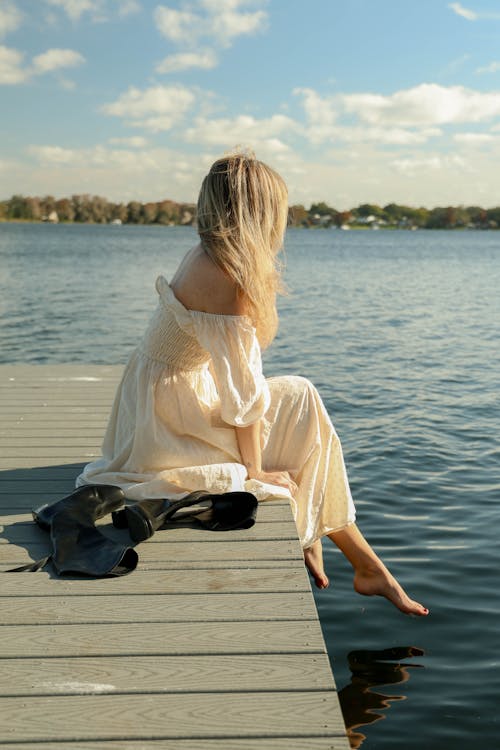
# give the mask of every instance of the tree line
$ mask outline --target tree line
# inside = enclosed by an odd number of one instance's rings
[[[425,228],[432,229],[469,228],[496,229],[500,227],[500,207],[487,209],[477,206],[451,206],[428,209],[423,207],[418,208],[392,203],[382,207],[375,204],[363,204],[347,211],[338,211],[323,202],[312,204],[308,211],[303,205],[290,207],[291,224],[297,226],[322,226],[326,227],[337,226],[404,228]]]
[[[115,203],[99,196],[84,194],[56,200],[53,196],[37,197],[13,196],[8,200],[0,201],[0,220],[27,221],[50,221],[92,223],[153,224],[168,225],[194,225],[196,210],[193,203],[181,203],[171,200],[142,203],[136,200],[125,203]],[[297,227],[325,227],[428,228],[432,229],[449,228],[469,228],[496,229],[500,227],[500,207],[487,209],[477,206],[451,206],[428,209],[422,207],[418,208],[392,203],[382,207],[375,204],[362,204],[347,211],[339,211],[324,202],[312,203],[308,210],[302,205],[294,205],[289,207],[289,225]]]
[[[14,195],[8,200],[0,202],[0,220],[77,222],[82,223],[111,223],[179,225],[189,225],[194,223],[195,213],[195,204],[181,203],[170,200],[143,203],[136,201],[125,203],[113,203],[102,197],[85,194],[55,200],[54,196],[36,197],[27,197],[20,195]]]

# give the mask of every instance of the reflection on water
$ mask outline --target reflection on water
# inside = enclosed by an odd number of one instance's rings
[[[350,652],[347,657],[352,676],[351,682],[339,691],[339,698],[351,748],[360,748],[366,738],[364,734],[355,730],[386,718],[386,713],[392,702],[406,700],[406,695],[387,695],[371,689],[383,685],[392,685],[407,682],[411,676],[409,670],[424,668],[419,664],[401,664],[399,660],[424,655],[424,650],[414,647],[396,647],[383,650],[359,650]]]

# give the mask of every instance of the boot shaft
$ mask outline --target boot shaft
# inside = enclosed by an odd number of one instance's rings
[[[110,485],[88,485],[79,488],[69,495],[51,504],[45,504],[32,511],[33,518],[38,525],[45,530],[49,531],[55,516],[63,511],[80,522],[93,522],[123,505],[125,497],[121,488]]]

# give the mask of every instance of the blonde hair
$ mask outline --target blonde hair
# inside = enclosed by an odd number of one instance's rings
[[[197,225],[202,247],[207,254],[235,283],[244,300],[262,346],[267,346],[273,339],[277,331],[276,294],[282,290],[280,267],[277,255],[282,246],[287,223],[288,207],[288,193],[283,179],[271,168],[250,155],[240,153],[218,159],[212,166],[201,187],[197,207]]]

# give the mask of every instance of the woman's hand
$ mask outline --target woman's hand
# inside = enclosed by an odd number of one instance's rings
[[[254,479],[267,484],[276,485],[288,489],[292,495],[298,490],[297,486],[287,471],[262,471],[255,472],[249,472],[249,478]]]
[[[261,424],[260,421],[244,427],[236,427],[236,433],[241,455],[242,461],[247,470],[248,478],[257,480],[264,483],[286,488],[293,495],[297,490],[297,486],[287,471],[266,471],[262,470],[261,441]]]

